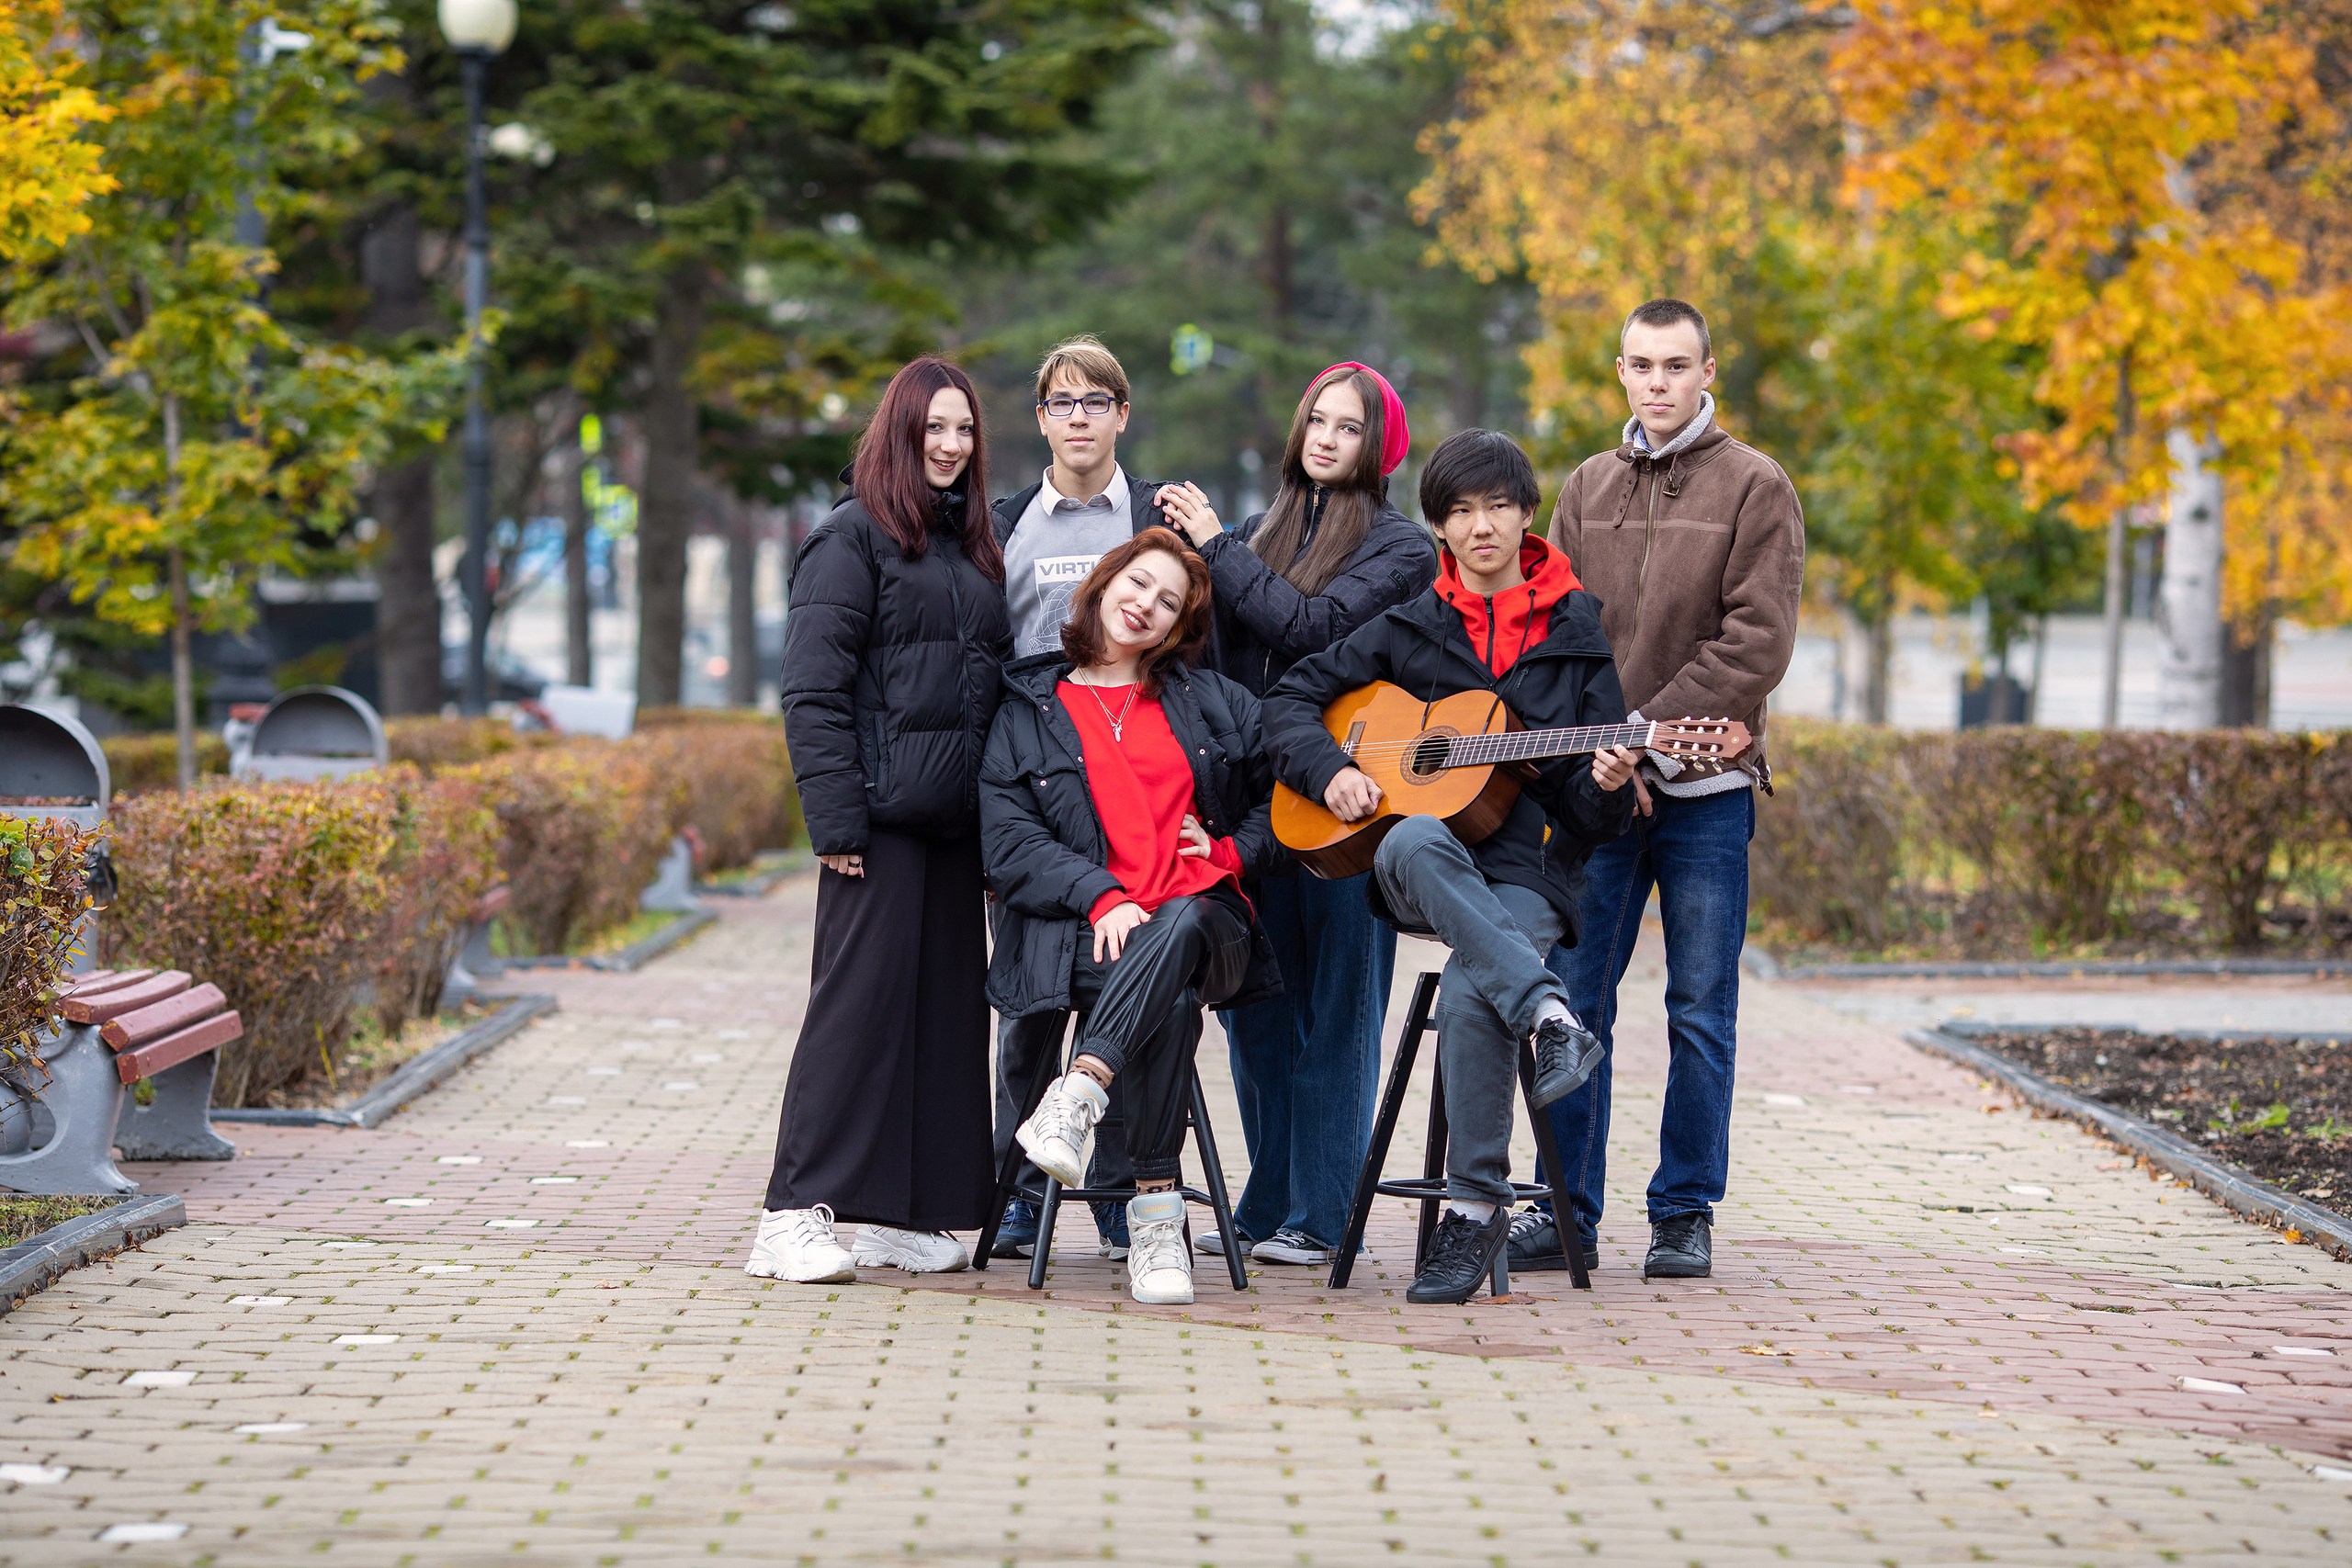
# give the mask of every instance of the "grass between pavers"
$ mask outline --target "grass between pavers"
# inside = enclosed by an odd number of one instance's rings
[[[19,1245],[64,1222],[110,1206],[119,1200],[108,1195],[83,1196],[42,1196],[0,1193],[0,1248]]]
[[[2081,1027],[2039,1032],[1972,1032],[1969,1040],[2072,1091],[2170,1128],[2213,1156],[2320,1207],[2352,1218],[2352,1043],[2285,1037],[2223,1038]]]

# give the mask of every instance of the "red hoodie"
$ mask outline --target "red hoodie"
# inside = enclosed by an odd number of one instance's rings
[[[1547,634],[1551,609],[1580,584],[1566,556],[1541,537],[1529,534],[1521,544],[1520,565],[1527,581],[1488,596],[1476,593],[1462,582],[1456,560],[1450,551],[1442,551],[1435,592],[1461,615],[1470,644],[1499,679],[1526,649],[1541,643]]]

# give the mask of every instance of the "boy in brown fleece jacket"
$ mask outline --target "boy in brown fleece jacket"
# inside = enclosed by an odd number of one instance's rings
[[[1747,921],[1747,846],[1755,823],[1755,788],[1770,786],[1765,750],[1766,697],[1785,673],[1793,648],[1804,559],[1803,508],[1784,470],[1714,423],[1711,336],[1702,314],[1679,299],[1655,299],[1634,310],[1624,325],[1616,368],[1633,410],[1619,446],[1585,460],[1560,492],[1548,534],[1602,605],[1601,622],[1633,717],[1730,716],[1745,722],[1756,741],[1734,766],[1702,778],[1653,753],[1636,774],[1636,818],[1627,834],[1595,850],[1586,869],[1580,943],[1551,952],[1550,965],[1569,987],[1574,1011],[1610,1048],[1621,981],[1653,886],[1659,895],[1668,954],[1668,1069],[1657,1167],[1646,1192],[1653,1234],[1644,1277],[1703,1278],[1710,1274],[1712,1208],[1724,1194],[1735,1060],[1739,957]],[[1550,1108],[1588,1266],[1596,1264],[1610,1108],[1611,1062],[1609,1056],[1580,1089]],[[1546,1209],[1516,1215],[1510,1246],[1512,1269],[1566,1269],[1561,1229]]]

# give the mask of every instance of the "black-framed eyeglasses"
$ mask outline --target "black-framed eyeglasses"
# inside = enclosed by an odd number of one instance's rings
[[[1118,405],[1118,400],[1109,394],[1097,392],[1076,398],[1069,396],[1057,396],[1046,399],[1038,405],[1048,417],[1058,420],[1069,419],[1081,407],[1090,417],[1103,417],[1113,412]]]

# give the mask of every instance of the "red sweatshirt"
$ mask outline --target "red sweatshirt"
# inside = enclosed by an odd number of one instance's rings
[[[1471,645],[1498,679],[1523,651],[1541,643],[1547,634],[1550,610],[1580,584],[1566,555],[1539,536],[1529,535],[1521,542],[1520,562],[1526,582],[1488,596],[1477,593],[1463,583],[1456,560],[1450,551],[1442,551],[1435,590],[1462,616]]]
[[[1228,878],[1238,882],[1242,863],[1230,838],[1215,840],[1208,859],[1179,856],[1182,819],[1193,812],[1194,774],[1158,699],[1145,696],[1131,686],[1083,686],[1063,680],[1056,692],[1079,730],[1091,793],[1110,849],[1107,868],[1122,886],[1099,899],[1088,918],[1095,921],[1120,903],[1132,900],[1150,913],[1176,897],[1202,894]],[[1125,713],[1115,738],[1110,720]]]

